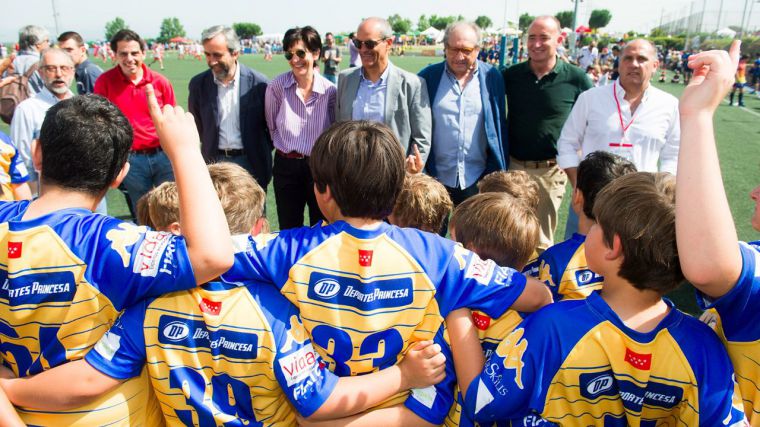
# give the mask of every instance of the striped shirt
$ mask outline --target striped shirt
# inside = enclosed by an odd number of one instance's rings
[[[218,148],[222,150],[243,149],[240,125],[240,66],[236,62],[236,70],[233,79],[226,85],[214,77],[214,81],[217,86],[218,94],[217,99],[219,115],[219,141]]]
[[[304,101],[298,91],[295,79],[292,72],[287,72],[274,78],[267,87],[265,101],[265,113],[268,126],[275,148],[285,153],[296,152],[309,156],[316,139],[335,121],[336,86],[318,73],[314,73],[312,93],[308,100]]]

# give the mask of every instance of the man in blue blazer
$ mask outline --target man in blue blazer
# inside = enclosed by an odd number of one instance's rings
[[[238,164],[247,170],[265,191],[272,176],[272,151],[273,147],[266,123],[264,111],[264,99],[268,80],[264,75],[249,68],[238,62],[240,51],[240,41],[232,28],[221,26],[214,26],[202,32],[202,42],[207,62],[210,69],[193,77],[189,84],[188,110],[193,114],[201,140],[201,150],[206,162],[228,161]]]
[[[419,74],[425,80],[432,110],[432,141],[426,167],[427,173],[439,180],[447,189],[455,206],[478,192],[477,183],[485,175],[493,171],[506,169],[507,163],[504,154],[507,150],[507,140],[505,116],[505,93],[502,75],[495,67],[477,60],[480,46],[480,30],[475,24],[467,22],[456,22],[447,28],[444,35],[445,61],[425,67]]]

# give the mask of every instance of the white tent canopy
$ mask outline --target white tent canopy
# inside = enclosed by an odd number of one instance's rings
[[[441,31],[431,26],[425,30],[420,33],[420,34],[424,36],[433,38],[437,38],[441,32]]]
[[[717,31],[716,34],[723,37],[734,38],[737,32],[729,28],[724,28],[722,29]]]
[[[284,34],[282,33],[272,33],[268,34],[264,34],[259,36],[256,36],[256,40],[259,41],[274,43],[275,42],[279,42],[283,40]]]

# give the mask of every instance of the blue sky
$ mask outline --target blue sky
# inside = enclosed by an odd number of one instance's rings
[[[244,0],[224,0],[216,2],[196,0],[135,0],[121,1],[99,0],[0,0],[0,41],[14,41],[21,26],[33,23],[47,27],[53,34],[56,30],[52,9],[53,1],[58,11],[58,31],[77,30],[90,40],[103,38],[105,23],[117,16],[124,18],[130,27],[145,37],[157,37],[163,17],[178,16],[191,38],[198,38],[202,29],[212,25],[246,21],[258,23],[265,33],[280,33],[293,26],[312,25],[322,32],[353,31],[361,18],[375,15],[385,17],[397,13],[412,20],[415,27],[420,14],[456,15],[460,14],[469,20],[481,15],[488,15],[498,28],[504,22],[505,10],[508,20],[516,20],[520,13],[541,14],[553,14],[560,10],[573,9],[572,0],[391,0],[378,1],[346,0],[316,0],[307,1],[285,0],[266,1]],[[580,4],[580,22],[586,22],[592,9],[607,8],[612,12],[613,18],[608,28],[614,31],[647,31],[664,19],[681,17],[687,14],[692,2],[696,11],[706,8],[705,27],[716,26],[719,0],[696,0],[692,1],[632,0],[620,1],[583,0]],[[745,0],[723,0],[722,27],[739,22]],[[755,3],[750,28],[760,25],[760,3]]]

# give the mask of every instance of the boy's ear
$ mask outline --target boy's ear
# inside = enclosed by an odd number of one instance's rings
[[[39,139],[33,139],[31,147],[31,152],[32,156],[33,166],[36,171],[41,171],[42,165],[42,151],[39,145]]]
[[[114,189],[118,187],[122,182],[129,172],[130,166],[129,162],[127,161],[124,165],[119,172],[119,173],[112,183],[111,182],[110,188]]]
[[[584,200],[582,192],[576,187],[573,190],[571,197],[571,206],[575,213],[580,216],[583,212],[583,206]]]
[[[181,236],[181,227],[179,223],[175,221],[171,223],[168,227],[168,231],[174,235],[179,236]]]
[[[622,243],[618,234],[613,235],[612,247],[608,248],[605,256],[606,259],[612,261],[623,257],[624,255],[622,248]]]
[[[250,232],[251,236],[256,236],[263,233],[267,233],[269,232],[269,228],[267,219],[262,217],[257,220],[253,226]]]

